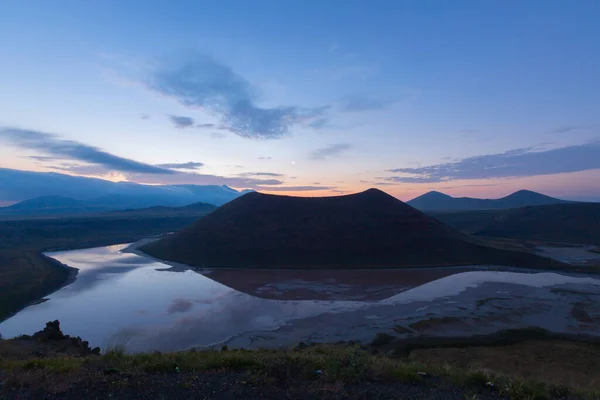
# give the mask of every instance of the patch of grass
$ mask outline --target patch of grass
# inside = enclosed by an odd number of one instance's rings
[[[489,298],[481,299],[476,302],[476,306],[478,309],[486,304],[491,301],[496,300],[505,300],[508,298],[502,297],[493,297]]]
[[[371,367],[373,376],[378,379],[381,379],[393,381],[398,381],[408,383],[420,382],[424,378],[417,372],[421,372],[427,370],[427,367],[423,364],[418,363],[406,360],[402,361],[402,362],[379,356],[380,357],[374,357]]]
[[[87,364],[87,359],[74,357],[57,357],[55,358],[40,358],[16,361],[6,360],[0,361],[0,368],[8,370],[36,371],[41,370],[61,374],[70,372],[81,368]]]
[[[563,294],[570,295],[568,294],[581,295],[585,295],[594,294],[594,293],[590,291],[580,290],[569,288],[554,288],[550,289],[550,292],[558,294]]]
[[[413,331],[401,325],[397,325],[394,327],[394,331],[399,334],[408,334],[413,333]]]
[[[395,337],[386,333],[377,333],[377,334],[371,343],[372,347],[380,347],[390,343],[391,342],[395,339]]]
[[[41,372],[47,381],[51,382],[84,372],[97,372],[135,379],[146,374],[167,374],[190,373],[194,374],[211,371],[226,371],[245,372],[249,382],[291,382],[319,380],[323,383],[342,384],[358,384],[369,381],[415,383],[436,385],[440,380],[457,386],[469,394],[468,399],[477,399],[477,393],[491,387],[488,383],[492,381],[494,389],[507,398],[519,400],[556,398],[574,394],[582,398],[599,399],[599,393],[587,388],[582,389],[565,385],[550,385],[543,381],[529,381],[513,375],[506,375],[481,368],[463,367],[448,363],[418,361],[411,358],[393,358],[363,350],[358,345],[316,345],[297,350],[286,349],[276,350],[263,350],[193,351],[173,353],[155,353],[127,355],[120,351],[112,351],[102,356],[85,358],[63,357],[18,361],[0,360],[0,368],[10,372],[13,380],[31,373]]]
[[[413,323],[408,326],[413,329],[419,331],[424,331],[436,328],[441,325],[458,322],[462,319],[455,317],[450,317],[446,316],[444,317],[436,317],[418,321]]]
[[[545,399],[549,399],[551,395],[548,390],[546,385],[542,383],[527,383],[523,381],[509,380],[503,383],[500,389],[500,394],[505,396],[513,400],[524,400]]]

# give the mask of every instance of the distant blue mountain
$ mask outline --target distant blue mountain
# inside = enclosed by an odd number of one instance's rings
[[[48,173],[16,170],[0,168],[0,201],[22,201],[7,207],[0,208],[0,215],[20,215],[51,214],[131,209],[160,206],[178,207],[200,202],[220,206],[242,195],[248,191],[238,191],[227,186],[211,185],[145,185],[128,182],[113,182],[95,178],[79,177],[56,173]]]
[[[453,197],[443,193],[435,191],[428,192],[406,203],[422,211],[458,211],[479,210],[506,209],[530,206],[571,203],[572,202],[555,198],[535,192],[527,190],[520,190],[505,197],[497,199],[484,199],[464,197]]]

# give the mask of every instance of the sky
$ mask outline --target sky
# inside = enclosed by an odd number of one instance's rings
[[[233,1],[7,0],[0,2],[0,168],[54,172],[150,184],[226,184],[237,189],[253,189],[269,193],[315,196],[351,193],[375,186],[405,201],[433,189],[457,196],[498,198],[522,188],[570,199],[600,200],[600,2],[596,0],[491,0],[487,1],[407,0],[371,1],[273,0]]]

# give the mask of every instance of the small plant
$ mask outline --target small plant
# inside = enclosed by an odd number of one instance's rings
[[[377,333],[377,334],[371,343],[372,347],[379,347],[384,346],[388,344],[394,340],[395,338],[394,336],[384,333]]]

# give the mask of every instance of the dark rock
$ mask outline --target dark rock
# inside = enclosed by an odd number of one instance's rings
[[[373,340],[371,344],[371,346],[375,347],[379,347],[384,346],[392,342],[395,338],[395,337],[386,333],[378,333]]]
[[[32,357],[47,357],[56,354],[66,354],[76,356],[83,356],[97,354],[101,353],[99,348],[91,349],[88,342],[79,337],[73,337],[63,334],[60,328],[60,322],[57,320],[46,323],[46,327],[32,336],[22,336],[11,340],[16,343],[28,348]],[[32,341],[36,344],[31,346]]]
[[[107,368],[103,370],[103,371],[105,375],[111,375],[118,374],[119,372],[119,370],[115,368]]]
[[[44,341],[47,340],[61,340],[66,338],[60,329],[60,324],[58,320],[54,320],[56,321],[47,322],[45,328],[41,331],[37,332],[32,336],[36,339]]]
[[[304,342],[300,342],[293,347],[293,351],[301,351],[308,347],[310,347]]]

